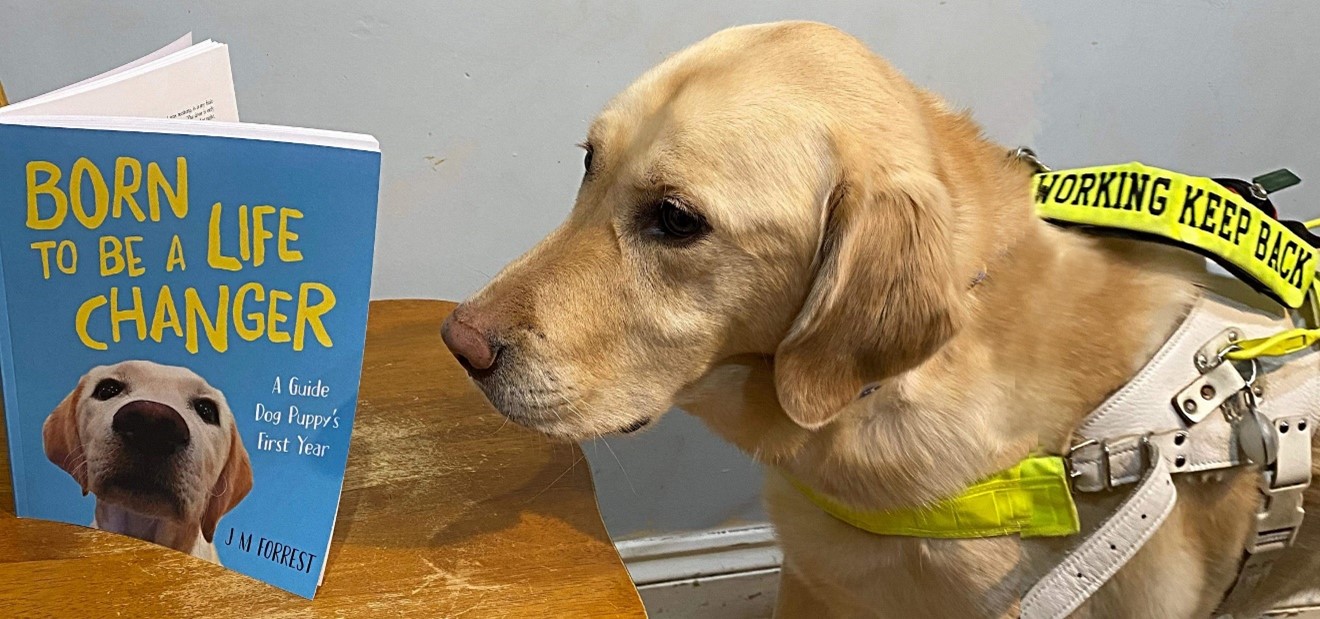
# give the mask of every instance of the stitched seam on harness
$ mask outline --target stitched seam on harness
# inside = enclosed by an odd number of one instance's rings
[[[1197,313],[1202,310],[1206,298],[1203,294],[1197,300],[1179,327],[1160,350],[1138,371],[1134,380],[1126,384],[1101,405],[1078,429],[1085,437],[1087,431],[1092,430],[1110,414],[1143,386],[1154,379],[1155,372],[1146,372],[1146,370],[1157,367],[1167,357],[1171,355],[1178,349],[1181,342],[1189,336],[1193,329]]]
[[[1104,571],[1109,573],[1100,581],[1107,582],[1133,556],[1144,546],[1146,541],[1161,527],[1163,522],[1171,512],[1176,503],[1176,494],[1175,500],[1167,502],[1159,516],[1149,529],[1135,540],[1124,552],[1120,553],[1118,560],[1113,562]],[[1068,598],[1069,613],[1076,609],[1089,595],[1084,589],[1073,593]],[[1069,562],[1070,570],[1075,568],[1076,561]],[[1125,516],[1123,520],[1130,520],[1130,516]],[[1172,484],[1171,478],[1167,483]]]
[[[1123,509],[1147,498],[1135,495],[1129,499],[1133,502],[1123,505],[1118,511],[1103,521],[1089,540],[1096,541],[1089,548],[1083,549],[1090,542],[1085,542],[1067,559],[1054,570],[1066,575],[1076,570],[1076,564],[1082,560],[1082,554],[1090,554],[1092,549],[1106,542],[1097,534],[1113,523],[1120,525],[1131,520],[1130,514],[1119,514]],[[1118,560],[1110,562],[1109,567],[1105,570],[1109,574],[1101,579],[1101,587],[1137,552],[1162,524],[1176,504],[1176,493],[1173,500],[1166,502],[1159,516],[1150,528],[1118,555]],[[1079,589],[1068,579],[1064,584],[1075,591],[1065,599],[1068,609],[1064,614],[1072,612],[1090,595],[1085,589]],[[1022,601],[1022,615],[1039,605],[1039,595]],[[1172,485],[1171,478],[1165,482]]]

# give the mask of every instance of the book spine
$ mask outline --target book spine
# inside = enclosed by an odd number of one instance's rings
[[[2,255],[0,258],[0,392],[3,396],[5,417],[16,514],[24,517],[28,512],[26,478],[22,445],[22,436],[21,417],[17,393],[17,382],[14,374],[13,341],[9,316],[9,306],[5,289],[5,281]]]

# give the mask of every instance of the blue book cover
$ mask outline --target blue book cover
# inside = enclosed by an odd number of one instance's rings
[[[234,123],[65,117],[0,119],[0,372],[17,515],[99,528],[171,547],[311,598],[323,572],[340,497],[357,399],[367,320],[380,169],[379,147],[367,136]]]

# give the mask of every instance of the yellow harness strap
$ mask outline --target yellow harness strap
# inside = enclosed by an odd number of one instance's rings
[[[1037,213],[1042,217],[1060,223],[1101,227],[1152,235],[1200,250],[1253,279],[1290,308],[1300,308],[1315,278],[1317,250],[1288,228],[1213,179],[1182,174],[1134,163],[1044,172],[1034,176]]]
[[[1320,339],[1320,329],[1313,329],[1295,328],[1278,333],[1268,337],[1244,340],[1223,354],[1225,358],[1233,360],[1249,360],[1261,357],[1270,357],[1285,356],[1314,346]]]
[[[969,487],[961,494],[926,507],[886,511],[870,511],[854,509],[819,493],[795,480],[789,479],[805,496],[821,509],[836,518],[853,526],[874,534],[953,539],[977,538],[1016,534],[1026,537],[1066,536],[1079,532],[1080,524],[1069,486],[1063,459],[1057,456],[1034,456]]]

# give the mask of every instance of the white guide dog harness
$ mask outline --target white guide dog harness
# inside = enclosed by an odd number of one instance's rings
[[[1204,290],[1174,332],[1135,377],[1091,412],[1074,432],[1073,447],[1063,456],[1037,454],[937,504],[879,513],[856,509],[793,481],[808,499],[832,516],[874,534],[942,538],[965,538],[1015,534],[1025,537],[1075,535],[1082,532],[1072,495],[1128,490],[1120,505],[1021,597],[1020,613],[1024,619],[1062,619],[1077,609],[1129,561],[1160,527],[1177,502],[1176,476],[1252,466],[1260,468],[1260,495],[1235,581],[1219,606],[1229,610],[1250,597],[1281,551],[1294,543],[1303,518],[1303,493],[1310,483],[1313,426],[1320,421],[1320,319],[1319,240],[1308,233],[1310,225],[1276,220],[1262,184],[1281,188],[1297,181],[1290,173],[1275,172],[1252,183],[1187,176],[1135,163],[1055,172],[1041,166],[1030,151],[1021,149],[1014,155],[1038,166],[1035,182],[1037,213],[1055,223],[1104,229],[1179,245],[1206,254],[1260,292],[1262,301],[1279,303],[1271,313]]]
[[[1173,477],[1181,474],[1219,470],[1252,464],[1262,467],[1261,500],[1244,553],[1239,575],[1224,601],[1225,608],[1248,596],[1267,572],[1277,553],[1292,543],[1303,519],[1302,494],[1311,480],[1311,431],[1320,418],[1320,355],[1312,347],[1285,357],[1255,361],[1245,376],[1232,361],[1220,358],[1220,351],[1243,339],[1265,337],[1291,327],[1291,322],[1209,293],[1197,300],[1183,322],[1135,378],[1088,415],[1077,430],[1079,441],[1066,458],[1075,493],[1098,492],[1135,485],[1120,507],[1022,597],[1021,612],[1023,619],[1063,617],[1075,610],[1126,563],[1157,530],[1178,499]]]

